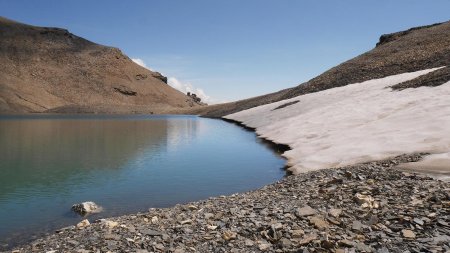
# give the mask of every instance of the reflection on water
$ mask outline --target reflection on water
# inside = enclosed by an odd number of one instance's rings
[[[89,218],[91,219],[145,210],[150,207],[163,207],[218,195],[250,190],[275,181],[285,174],[281,169],[285,162],[265,146],[260,144],[254,134],[220,120],[204,119],[191,116],[56,116],[1,116],[0,124],[0,244],[25,238],[29,239],[32,231],[38,234],[63,226],[75,223],[81,219],[70,212],[70,206],[74,203],[90,200],[97,202],[104,207],[105,212]]]
[[[34,187],[38,185],[47,188],[71,177],[71,184],[78,184],[72,180],[83,181],[87,176],[86,171],[119,169],[127,160],[139,155],[145,149],[150,150],[149,155],[153,154],[152,149],[162,148],[166,145],[167,121],[163,120],[157,121],[115,121],[105,120],[97,121],[75,120],[40,120],[22,121],[2,121],[0,135],[2,142],[0,146],[0,165],[2,176],[0,180],[0,197],[23,187]]]

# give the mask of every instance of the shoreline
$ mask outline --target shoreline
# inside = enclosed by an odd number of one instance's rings
[[[326,169],[288,176],[274,183],[253,191],[211,198],[186,204],[181,204],[168,208],[151,209],[147,212],[116,217],[95,221],[89,220],[92,224],[85,226],[63,228],[56,233],[16,248],[14,252],[117,252],[262,252],[297,252],[306,249],[310,252],[344,252],[350,250],[373,252],[400,252],[407,249],[426,249],[432,252],[441,252],[450,249],[450,240],[449,183],[433,179],[427,176],[400,171],[394,168],[397,164],[421,160],[422,154],[399,156],[391,159],[337,168]]]
[[[204,120],[211,119],[229,125],[230,122],[219,118],[205,118],[198,115],[145,114],[72,114],[50,113],[32,113],[28,114],[19,114],[3,115],[3,120],[32,119],[66,119],[75,120],[104,119],[106,120],[127,118],[146,118],[163,117],[167,116],[180,118],[191,117],[197,120]],[[252,129],[246,128],[238,124],[234,124],[229,127],[237,126],[236,130],[250,133],[254,138],[253,142],[269,150],[269,155],[276,156],[280,161],[279,166],[271,167],[277,169],[279,176],[254,187],[246,187],[248,190],[240,191],[226,191],[228,193],[206,194],[201,198],[196,198],[184,201],[174,202],[168,205],[157,206],[156,208],[166,208],[171,207],[176,204],[185,203],[188,201],[199,201],[212,196],[217,196],[220,194],[229,194],[237,192],[242,192],[255,189],[278,180],[290,174],[287,169],[285,160],[280,154],[290,147],[279,145],[259,137]],[[28,244],[37,239],[49,236],[62,227],[73,225],[84,218],[67,209],[70,214],[79,217],[78,221],[67,222],[57,225],[46,225],[38,227],[34,227],[30,230],[25,229],[12,232],[7,229],[5,235],[2,239],[6,238],[0,245],[0,252],[13,249],[19,246]],[[115,217],[126,215],[130,215],[137,212],[142,212],[152,205],[147,205],[143,203],[144,208],[140,208],[120,213],[97,216],[89,216],[89,219],[95,219]],[[254,167],[256,173],[259,167]],[[13,226],[19,229],[20,226]],[[248,157],[246,154],[244,157]]]
[[[246,125],[239,121],[233,120],[234,119],[222,118],[209,118],[212,119],[216,119],[224,121],[238,126],[242,128],[243,130],[248,131],[254,133],[261,142],[263,144],[268,146],[269,147],[278,154],[282,156],[286,161],[287,163],[287,158],[281,155],[283,154],[283,153],[292,149],[289,145],[277,143],[269,139],[265,138],[261,136],[256,132],[256,128],[253,128]],[[287,173],[291,173],[288,169],[290,166],[286,164],[285,168]],[[203,116],[199,116],[197,117],[201,117]]]

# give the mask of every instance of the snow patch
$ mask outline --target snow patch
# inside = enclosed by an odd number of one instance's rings
[[[407,163],[399,165],[398,168],[403,169],[410,170],[418,172],[432,173],[432,177],[433,176],[444,181],[450,181],[450,152],[446,153],[432,154],[427,156],[422,160],[418,162]]]
[[[406,153],[424,152],[437,153],[450,153],[450,81],[438,87],[423,87],[393,92],[390,86],[413,79],[438,69],[434,68],[415,72],[390,76],[300,96],[286,100],[253,108],[223,117],[241,122],[245,125],[254,128],[259,135],[276,143],[289,145],[292,149],[282,154],[287,158],[293,172],[298,173],[325,168],[342,166],[369,161],[384,159]],[[284,108],[273,110],[279,106],[297,100],[301,101]]]

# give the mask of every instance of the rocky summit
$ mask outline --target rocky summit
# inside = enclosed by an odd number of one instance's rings
[[[56,113],[162,113],[169,110],[201,106],[190,97],[174,89],[167,84],[167,78],[160,74],[139,66],[117,48],[100,45],[75,35],[65,29],[48,27],[38,27],[20,23],[0,17],[0,113],[33,113],[37,112]]]
[[[399,156],[388,160],[310,172],[303,174],[287,176],[280,181],[251,192],[211,198],[207,200],[180,205],[164,209],[150,209],[146,212],[114,218],[93,221],[83,220],[80,224],[62,229],[53,234],[16,249],[12,252],[220,252],[392,252],[448,252],[450,248],[450,184],[421,175],[401,171],[395,168],[398,164],[420,160],[423,154]]]

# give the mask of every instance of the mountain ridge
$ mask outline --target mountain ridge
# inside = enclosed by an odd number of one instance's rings
[[[381,35],[379,40],[373,49],[346,61],[299,85],[272,93],[229,103],[179,111],[182,113],[187,113],[198,114],[206,117],[219,118],[227,115],[258,106],[283,100],[306,94],[365,81],[402,73],[416,71],[424,69],[446,66],[450,66],[450,20],[446,22],[411,28],[407,30],[388,34]],[[447,78],[445,72],[439,72],[443,79]],[[441,79],[441,77],[434,76],[433,78]]]
[[[118,48],[100,45],[71,33],[66,29],[50,27],[41,27],[24,24],[0,17],[0,75],[0,113],[64,112],[91,113],[162,113],[169,109],[176,109],[199,106],[191,98],[167,85],[167,78],[157,72],[151,71],[136,64]]]

